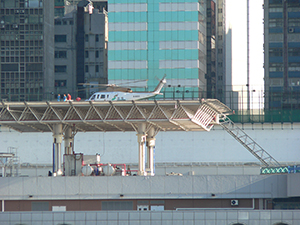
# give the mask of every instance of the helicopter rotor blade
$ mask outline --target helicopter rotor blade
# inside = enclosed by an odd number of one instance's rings
[[[101,86],[105,87],[110,86],[115,86],[115,84],[104,84],[90,83],[78,83],[78,85],[89,86]]]
[[[125,84],[127,88],[127,84],[132,84],[136,83],[147,82],[148,80],[149,79],[144,79],[142,80],[128,80],[125,82],[119,83],[115,85],[119,86],[122,85],[120,86],[125,86]],[[132,87],[137,87],[133,85]]]
[[[143,80],[139,80],[127,81],[123,83],[117,84],[105,84],[89,83],[78,83],[78,85],[88,86],[101,87],[118,87],[131,88],[135,88],[139,87],[134,85],[130,86],[131,85],[127,86],[127,84],[132,84],[142,82],[147,82],[148,80],[149,79],[145,79]]]

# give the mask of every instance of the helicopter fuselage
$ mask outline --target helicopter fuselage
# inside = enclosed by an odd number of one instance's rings
[[[124,101],[139,100],[149,98],[159,94],[160,93],[150,92],[96,92],[87,100],[90,101]]]

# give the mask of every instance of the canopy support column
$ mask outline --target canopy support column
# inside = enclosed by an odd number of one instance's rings
[[[155,140],[155,131],[153,127],[149,130],[146,140],[147,152],[147,169],[145,169],[151,173],[148,175],[154,176],[154,156]]]
[[[61,160],[61,146],[63,135],[62,128],[62,124],[54,124],[53,129],[53,136],[54,140],[53,142],[55,147],[54,151],[55,151],[54,157],[54,161],[53,161],[55,165],[54,166],[54,173],[57,175],[62,175]]]
[[[138,175],[143,176],[147,175],[145,169],[145,151],[146,133],[145,135],[146,127],[146,123],[139,123],[138,125],[138,129],[137,140],[139,148],[139,154],[138,171]]]
[[[72,131],[72,127],[68,127],[65,132],[64,137],[65,150],[65,154],[73,154],[72,148],[74,140],[73,138]]]

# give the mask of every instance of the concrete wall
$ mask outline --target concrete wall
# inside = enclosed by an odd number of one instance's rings
[[[216,126],[209,132],[159,132],[156,138],[155,159],[155,163],[176,162],[254,162],[259,163],[259,161],[240,144],[225,131]],[[135,132],[121,133],[123,132],[113,132],[109,133],[97,132],[86,133],[78,132],[75,137],[75,152],[90,155],[100,153],[102,163],[138,163],[138,154],[137,137]],[[251,137],[269,153],[276,159],[281,162],[289,162],[300,161],[300,124],[282,124],[246,124],[242,126],[247,134]],[[30,133],[6,132],[6,129],[1,128],[0,137],[0,152],[6,152],[8,147],[12,146],[18,148],[18,154],[22,163],[41,163],[52,164],[52,146],[53,138],[51,133]]]
[[[191,199],[195,198],[202,199],[221,199],[226,198],[230,199],[249,198],[282,198],[287,197],[287,175],[260,175],[256,176],[248,175],[225,175],[223,176],[159,176],[149,177],[133,176],[123,177],[119,176],[75,177],[8,177],[0,178],[0,199],[5,200],[29,200],[62,199],[148,199]]]
[[[146,224],[165,225],[198,224],[196,225],[212,224],[231,225],[236,223],[240,223],[250,225],[274,225],[277,223],[282,222],[291,225],[300,225],[300,210],[291,211],[281,210],[276,211],[260,210],[251,211],[247,210],[200,210],[198,211],[169,211],[157,212],[153,211],[149,212],[127,211],[107,211],[99,212],[95,211],[85,212],[17,212],[19,213],[9,212],[0,213],[0,219],[1,225],[13,225],[17,224],[32,225],[53,225],[64,224],[73,225],[78,224],[95,225],[114,224],[131,225]]]
[[[290,174],[288,177],[287,182],[288,186],[287,193],[289,197],[299,197],[300,195],[300,174],[298,173],[296,174]]]

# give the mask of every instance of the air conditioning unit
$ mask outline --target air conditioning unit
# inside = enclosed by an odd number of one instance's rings
[[[231,206],[238,206],[238,200],[231,200]]]
[[[149,211],[149,205],[137,205],[137,211]]]
[[[289,28],[288,32],[290,33],[294,33],[294,28]]]

